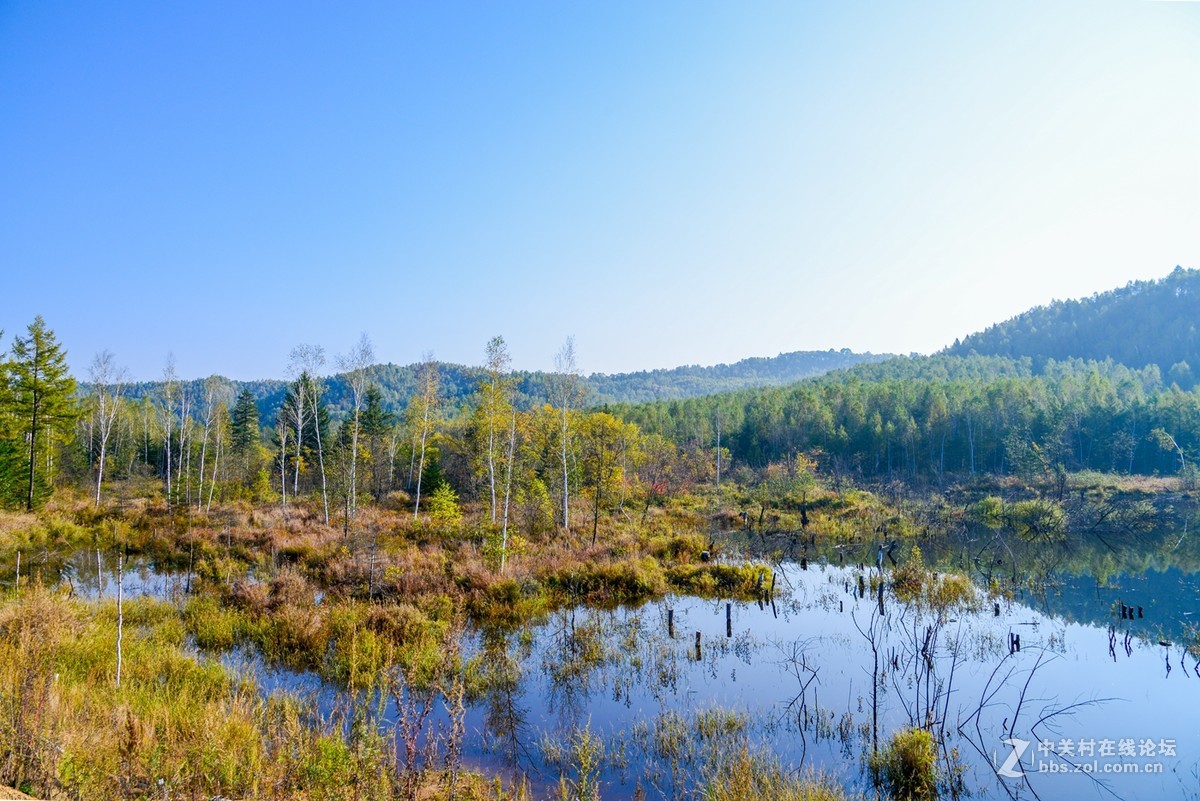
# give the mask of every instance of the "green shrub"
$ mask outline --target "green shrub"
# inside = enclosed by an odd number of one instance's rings
[[[919,602],[922,598],[926,582],[929,577],[923,562],[922,552],[919,547],[914,545],[909,559],[895,569],[892,574],[892,588],[898,600],[903,603]]]
[[[657,558],[662,559],[689,561],[700,558],[700,554],[708,548],[706,539],[700,533],[687,533],[675,535],[666,535],[655,537],[650,541],[649,546],[650,553]]]
[[[1008,517],[1019,535],[1028,540],[1057,540],[1065,536],[1068,520],[1067,513],[1060,504],[1048,499],[1033,499],[1012,504],[1009,508]]]
[[[756,598],[771,585],[772,571],[770,567],[756,563],[735,565],[719,563],[694,564],[680,565],[667,569],[666,575],[668,583],[677,591],[704,597],[720,596],[743,598]]]
[[[975,520],[989,526],[999,525],[1003,518],[1004,512],[1004,505],[1003,500],[995,496],[986,496],[968,507],[968,514]]]
[[[931,733],[920,728],[907,728],[894,733],[886,747],[872,756],[872,765],[879,783],[887,789],[896,801],[931,801],[937,797],[937,745]]]

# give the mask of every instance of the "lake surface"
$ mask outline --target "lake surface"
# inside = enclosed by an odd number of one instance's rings
[[[1200,663],[1184,646],[1195,642],[1187,613],[1197,600],[1197,574],[1179,565],[1097,577],[1060,568],[996,601],[979,594],[974,608],[938,614],[899,603],[885,590],[882,612],[870,579],[879,573],[842,550],[833,564],[826,555],[780,561],[773,604],[672,597],[630,608],[563,610],[520,632],[475,631],[464,645],[485,680],[466,710],[465,762],[478,770],[528,778],[538,796],[547,796],[563,774],[572,779],[572,748],[586,731],[604,752],[598,777],[603,799],[631,799],[639,785],[649,798],[695,798],[718,755],[742,746],[774,755],[791,770],[817,769],[858,790],[872,791],[867,761],[877,732],[881,744],[899,727],[931,721],[943,738],[946,764],[960,775],[952,790],[978,798],[1192,798],[1200,794]],[[256,677],[265,693],[288,691],[310,696],[319,715],[333,717],[351,701],[316,677],[267,666],[253,653],[239,651],[224,662]],[[380,723],[386,729],[399,718],[394,703],[385,703]],[[429,718],[429,728],[446,731],[447,717],[441,708]],[[986,585],[968,548],[967,572]],[[1143,612],[1122,620],[1120,606]]]
[[[630,798],[638,776],[652,796],[685,797],[705,776],[704,755],[672,765],[655,737],[681,717],[685,725],[717,710],[745,712],[747,739],[778,755],[787,766],[820,768],[853,787],[870,788],[865,764],[877,718],[881,740],[898,727],[932,720],[950,748],[957,748],[963,788],[975,797],[1068,797],[1185,798],[1196,794],[1200,746],[1195,720],[1200,704],[1200,671],[1179,645],[1163,646],[1132,633],[1133,625],[1107,627],[1064,620],[1019,602],[1002,602],[998,617],[989,601],[981,612],[952,615],[938,626],[932,614],[900,606],[885,592],[884,613],[879,615],[877,597],[857,595],[858,567],[785,563],[774,606],[733,602],[727,629],[725,603],[679,598],[616,611],[579,610],[557,614],[522,644],[516,636],[503,645],[521,669],[515,705],[519,710],[517,760],[534,776],[557,778],[557,767],[544,744],[569,742],[582,726],[599,735],[612,759],[603,772],[604,798]],[[494,736],[507,701],[493,696],[467,715],[473,751],[481,760],[504,749]],[[1001,777],[996,775],[1020,741],[1031,743]],[[588,642],[600,634],[604,644],[598,651]],[[675,637],[668,632],[668,610],[672,610]],[[1011,647],[1013,636],[1020,636],[1020,652]],[[694,633],[702,635],[698,659]]]
[[[599,754],[601,797],[609,801],[632,799],[639,785],[648,798],[695,798],[717,759],[742,747],[774,756],[790,771],[818,770],[873,795],[867,760],[875,745],[903,726],[931,723],[944,740],[943,765],[958,777],[947,790],[977,798],[1194,798],[1200,796],[1200,667],[1194,649],[1200,606],[1200,544],[1172,530],[1103,542],[1082,535],[1051,543],[1027,543],[1003,531],[975,529],[954,538],[920,543],[929,564],[968,575],[980,586],[1002,591],[997,601],[980,592],[973,607],[938,613],[899,602],[887,588],[880,612],[876,541],[819,549],[786,535],[741,544],[773,562],[778,573],[773,601],[759,603],[672,597],[634,607],[563,610],[519,631],[474,630],[465,636],[464,654],[473,660],[474,692],[465,712],[464,760],[470,768],[530,780],[537,797],[546,797],[563,774],[573,780],[581,742]],[[257,681],[264,695],[287,692],[311,698],[314,719],[335,721],[358,701],[315,677],[266,664],[249,648],[213,657]],[[84,551],[64,561],[61,574],[83,596],[115,595],[113,558]],[[136,562],[126,572],[125,594],[178,599],[186,592],[186,579]],[[883,563],[884,586],[912,551],[904,542]],[[382,699],[378,724],[390,730],[400,718],[394,702]],[[439,707],[429,718],[425,732],[446,731],[449,716]]]

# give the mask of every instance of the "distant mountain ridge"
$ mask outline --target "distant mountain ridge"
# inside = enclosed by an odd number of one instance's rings
[[[859,364],[879,362],[891,356],[831,349],[826,351],[799,351],[704,367],[696,365],[620,374],[596,373],[583,378],[587,406],[680,399],[757,387],[781,386]],[[216,381],[227,401],[245,388],[251,391],[265,420],[272,418],[281,403],[287,384],[281,380],[236,381],[218,376],[214,379],[197,379],[181,382],[181,386],[196,403],[204,398],[206,381]],[[389,363],[368,367],[369,378],[381,389],[385,408],[401,412],[417,388],[418,365],[397,365]],[[448,408],[457,408],[469,403],[485,374],[482,368],[449,363],[439,363],[441,398]],[[544,372],[514,371],[517,406],[525,408],[547,401],[549,374]],[[324,398],[335,418],[348,411],[351,404],[349,384],[342,375],[324,377]],[[142,382],[129,386],[127,395],[133,399],[160,393],[162,382]]]
[[[1166,381],[1187,390],[1197,383],[1193,371],[1200,368],[1200,271],[1179,267],[1161,280],[1128,282],[1127,286],[1077,300],[1058,301],[1037,307],[967,337],[942,351],[946,354],[964,356],[974,353],[1015,358],[1029,357],[1039,371],[1048,359],[1062,361],[1071,358],[1101,361],[1110,359],[1136,369],[1156,365]]]
[[[678,399],[734,391],[747,388],[786,385],[858,364],[879,362],[891,358],[891,354],[854,353],[848,349],[829,351],[800,351],[780,354],[774,357],[747,358],[734,363],[702,367],[697,365],[609,375],[596,373],[586,378],[596,402],[637,402]]]

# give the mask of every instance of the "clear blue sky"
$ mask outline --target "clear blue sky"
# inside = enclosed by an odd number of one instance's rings
[[[1145,0],[981,0],[977,2],[349,2],[73,2],[4,0],[0,13],[0,347],[40,312],[66,346],[77,374],[105,347],[138,378],[155,378],[173,351],[180,376],[279,377],[298,342],[344,352],[366,331],[380,361],[413,362],[428,350],[443,360],[478,364],[488,337],[504,334],[518,368],[547,368],[567,335],[574,334],[582,370],[611,372],[727,361],[806,348],[928,352],[1030,306],[1200,265],[1200,3]]]

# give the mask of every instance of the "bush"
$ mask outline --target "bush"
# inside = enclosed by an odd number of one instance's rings
[[[1019,535],[1028,540],[1057,540],[1065,536],[1068,520],[1067,514],[1061,505],[1049,499],[1035,499],[1013,503],[1009,509],[1009,519]]]
[[[620,602],[636,601],[662,594],[665,590],[665,582],[661,567],[651,558],[639,560],[630,559],[614,563],[590,562],[575,567],[570,570],[547,577],[546,582],[549,586],[566,591],[578,597],[574,600]]]
[[[756,598],[771,585],[772,570],[765,565],[754,563],[735,565],[717,563],[678,565],[667,570],[667,579],[672,588],[681,592],[710,597],[716,595],[747,599]]]
[[[660,559],[670,559],[678,561],[688,561],[699,559],[702,552],[708,549],[707,540],[700,533],[685,533],[676,535],[666,535],[655,537],[650,541],[649,548],[651,554]]]
[[[923,562],[922,552],[919,547],[914,545],[911,552],[910,558],[892,572],[892,588],[898,600],[904,603],[909,603],[921,600],[928,575]]]
[[[459,506],[457,494],[448,484],[442,483],[434,492],[430,499],[429,513],[431,518],[436,522],[447,525],[456,525],[461,522],[462,516]]]
[[[920,728],[907,728],[894,733],[887,746],[872,757],[872,767],[879,783],[883,785],[897,801],[930,801],[937,797],[937,745],[931,733]]]
[[[1004,506],[1003,500],[995,496],[987,496],[968,507],[968,514],[975,520],[989,526],[996,526],[1003,520]]]

